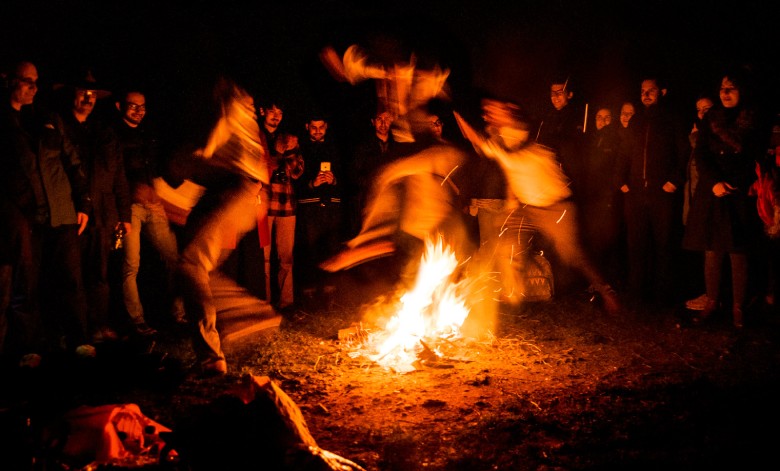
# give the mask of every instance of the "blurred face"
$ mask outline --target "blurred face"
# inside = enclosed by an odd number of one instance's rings
[[[722,103],[725,108],[731,108],[736,107],[739,103],[740,95],[740,91],[735,85],[728,77],[724,77],[722,80],[720,89],[719,93],[720,99]]]
[[[277,129],[283,117],[283,111],[275,105],[274,105],[269,108],[261,110],[261,113],[264,117],[264,126],[268,129],[272,131]]]
[[[22,106],[32,104],[37,91],[38,72],[35,66],[30,63],[24,63],[19,66],[15,72],[15,76],[11,82],[11,91],[10,100],[13,107],[18,110]]]
[[[655,80],[644,80],[641,85],[641,101],[645,107],[649,107],[657,104],[662,92]]]
[[[559,110],[566,106],[574,94],[566,89],[566,84],[561,83],[559,84],[552,84],[550,91],[551,102],[556,110]]]
[[[696,105],[697,117],[701,120],[704,116],[713,106],[713,102],[708,98],[702,98],[696,101]]]
[[[76,115],[88,116],[93,110],[96,103],[97,97],[95,90],[90,90],[78,88],[76,89],[73,104],[73,110]]]
[[[442,121],[438,117],[434,115],[429,118],[429,120],[432,132],[435,137],[440,138],[442,137],[443,125]]]
[[[599,109],[595,116],[595,122],[597,130],[600,130],[611,123],[612,117],[611,111],[607,109]]]
[[[324,141],[327,129],[327,123],[323,120],[314,120],[309,122],[306,126],[307,130],[308,130],[310,139],[315,142],[320,142]]]
[[[375,118],[372,119],[372,123],[375,129],[376,135],[383,139],[386,139],[389,133],[391,126],[393,122],[393,117],[391,113],[387,112],[379,113]]]
[[[126,123],[132,127],[138,126],[144,118],[146,111],[146,102],[145,97],[142,93],[136,92],[131,92],[126,95],[125,100],[120,109],[123,113],[123,118]]]
[[[635,109],[632,103],[626,103],[622,105],[620,115],[620,122],[624,129],[627,127],[631,118],[635,113]]]

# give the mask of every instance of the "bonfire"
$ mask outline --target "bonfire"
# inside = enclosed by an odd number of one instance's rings
[[[466,302],[469,284],[468,279],[457,280],[459,263],[453,249],[445,243],[441,236],[436,241],[427,240],[413,286],[388,301],[380,302],[370,308],[372,312],[379,312],[390,319],[377,330],[361,327],[351,329],[352,340],[358,340],[357,347],[350,356],[364,356],[383,367],[403,373],[415,370],[420,361],[429,361],[443,357],[439,345],[461,338],[461,327],[471,311]]]

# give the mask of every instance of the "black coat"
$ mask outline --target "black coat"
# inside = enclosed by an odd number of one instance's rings
[[[699,182],[694,193],[682,246],[691,250],[709,250],[731,252],[742,252],[746,250],[758,228],[755,198],[749,195],[749,189],[756,177],[755,169],[756,161],[763,156],[763,147],[755,113],[740,107],[729,109],[718,106],[709,111],[700,130],[694,156],[699,174]],[[727,196],[715,197],[713,187],[720,182],[726,182],[735,187],[735,191]]]
[[[119,222],[131,222],[131,196],[125,172],[125,167],[120,144],[114,131],[109,127],[98,121],[88,120],[84,123],[80,123],[69,113],[65,113],[62,120],[65,124],[65,132],[76,147],[86,170],[89,192],[92,203],[92,211],[89,215],[89,225],[101,228],[113,228]]]

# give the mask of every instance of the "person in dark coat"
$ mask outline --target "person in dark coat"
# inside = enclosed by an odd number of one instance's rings
[[[705,251],[704,272],[707,301],[705,308],[694,317],[694,322],[703,322],[719,309],[722,298],[720,291],[723,260],[728,255],[731,264],[733,325],[738,328],[743,327],[743,314],[748,278],[748,249],[760,227],[754,198],[749,195],[749,189],[756,177],[755,170],[756,161],[761,158],[765,148],[756,111],[749,106],[745,78],[739,71],[729,71],[722,77],[719,94],[720,104],[712,108],[704,117],[694,154],[700,179],[693,197],[682,246],[690,250]]]
[[[631,119],[622,143],[626,162],[621,189],[624,195],[629,267],[628,288],[630,297],[636,302],[663,305],[673,304],[677,295],[673,281],[675,256],[680,247],[679,239],[682,232],[682,222],[678,212],[682,204],[682,191],[684,186],[688,144],[686,131],[678,117],[663,100],[667,89],[657,77],[647,77],[641,83],[641,96],[643,107]]]
[[[579,194],[575,196],[580,206],[583,243],[596,265],[606,273],[609,278],[620,279],[623,274],[622,266],[621,241],[624,226],[621,194],[619,189],[621,176],[620,172],[625,160],[620,150],[620,138],[617,127],[620,123],[613,123],[611,110],[606,107],[596,107],[595,126],[589,129],[586,135],[586,143],[581,174],[583,178],[579,187]]]
[[[131,232],[131,198],[125,171],[123,156],[117,136],[111,128],[92,114],[98,99],[109,96],[110,92],[103,90],[89,71],[85,78],[70,85],[72,99],[70,108],[62,113],[65,133],[74,144],[84,164],[88,182],[88,193],[93,205],[86,231],[80,237],[84,283],[89,303],[88,318],[93,342],[116,339],[117,335],[109,321],[110,288],[109,275],[110,254],[116,238]]]
[[[15,65],[8,74],[10,96],[7,106],[0,117],[2,147],[0,154],[0,197],[13,220],[14,250],[9,261],[12,268],[13,300],[9,310],[20,322],[18,330],[11,334],[7,351],[9,355],[59,352],[64,338],[66,348],[82,356],[93,356],[96,350],[89,343],[86,324],[86,302],[84,294],[79,249],[79,236],[86,228],[91,210],[91,201],[88,194],[86,174],[76,149],[63,130],[63,123],[59,116],[43,108],[35,100],[39,72],[33,63],[24,61]]]

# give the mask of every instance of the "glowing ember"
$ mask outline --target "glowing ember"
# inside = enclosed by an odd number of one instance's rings
[[[366,354],[372,360],[383,366],[401,372],[406,372],[414,369],[413,363],[418,360],[418,354],[437,340],[460,338],[460,328],[470,312],[465,302],[465,281],[457,282],[453,279],[458,262],[453,250],[439,237],[437,242],[426,241],[426,250],[422,258],[413,289],[402,295],[399,302],[393,306],[395,314],[380,332],[372,334],[364,347],[371,351]]]

